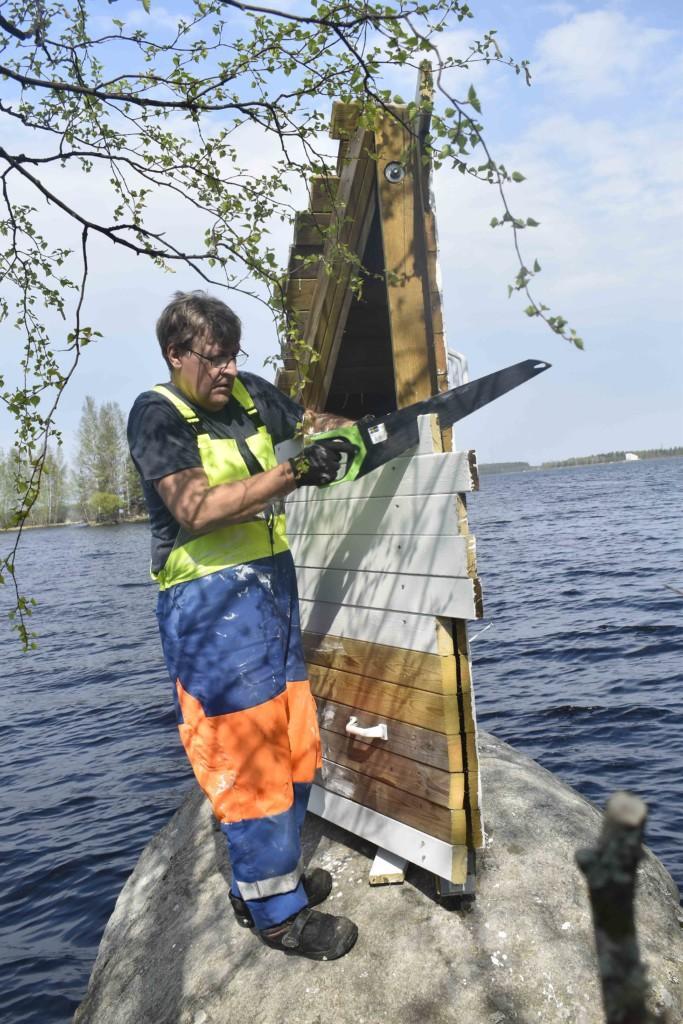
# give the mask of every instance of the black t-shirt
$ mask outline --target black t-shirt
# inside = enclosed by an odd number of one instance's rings
[[[197,432],[166,397],[154,391],[148,391],[138,396],[130,412],[128,422],[128,441],[132,458],[142,480],[144,496],[150,516],[152,559],[152,568],[155,572],[162,568],[172,548],[180,527],[162,501],[152,481],[181,470],[202,466],[197,444]],[[239,375],[275,444],[292,438],[303,416],[303,408],[268,382],[252,373],[244,372]],[[239,441],[255,433],[256,426],[233,395],[222,410],[215,413],[206,411],[192,402],[172,384],[165,385],[184,400],[200,417],[199,433],[209,433],[213,438],[226,437]]]

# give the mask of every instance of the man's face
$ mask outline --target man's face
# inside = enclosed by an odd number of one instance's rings
[[[191,350],[183,350],[174,345],[169,346],[167,354],[172,367],[173,381],[190,399],[209,411],[218,411],[226,405],[230,397],[237,372],[235,359],[239,348],[229,350],[209,337],[195,339],[192,343]]]

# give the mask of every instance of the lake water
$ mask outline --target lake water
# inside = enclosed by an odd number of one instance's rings
[[[3,869],[0,959],[1,1021],[13,1024],[53,1024],[69,1020],[84,992],[100,938],[116,898],[144,845],[173,813],[192,779],[175,731],[170,685],[162,663],[154,616],[155,588],[145,580],[149,541],[145,524],[113,528],[34,530],[26,534],[18,561],[23,589],[41,600],[32,623],[40,634],[39,652],[22,656],[4,621],[0,627],[4,668],[1,694],[4,730],[0,761],[4,783],[0,841]],[[646,798],[650,811],[647,839],[681,886],[683,867],[678,810],[683,794],[682,597],[666,585],[683,590],[683,542],[679,524],[683,499],[683,458],[483,477],[481,492],[468,498],[471,526],[477,537],[486,619],[472,625],[474,678],[480,724],[529,754],[600,804],[616,788],[629,788]]]

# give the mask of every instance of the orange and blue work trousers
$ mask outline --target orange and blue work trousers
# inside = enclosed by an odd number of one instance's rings
[[[181,583],[160,592],[157,613],[166,664],[175,687],[176,709],[181,739],[199,784],[209,799],[227,839],[233,874],[232,891],[246,901],[257,928],[266,928],[284,921],[308,904],[302,882],[301,833],[311,784],[322,759],[316,712],[303,657],[295,574],[291,553],[287,551]]]

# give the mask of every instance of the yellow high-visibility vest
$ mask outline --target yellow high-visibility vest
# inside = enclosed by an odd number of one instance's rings
[[[165,564],[159,572],[152,574],[162,590],[231,567],[289,550],[285,529],[285,514],[279,513],[267,519],[260,517],[241,523],[223,526],[202,536],[192,537],[181,529]],[[240,452],[236,440],[229,438],[213,438],[207,433],[197,434],[199,455],[210,486],[237,481],[249,477],[251,473]],[[278,465],[272,438],[258,416],[253,400],[237,377],[233,385],[232,395],[252,419],[258,431],[243,440],[265,471]],[[196,429],[201,420],[191,406],[164,385],[157,385],[152,389],[169,400],[187,422]]]

